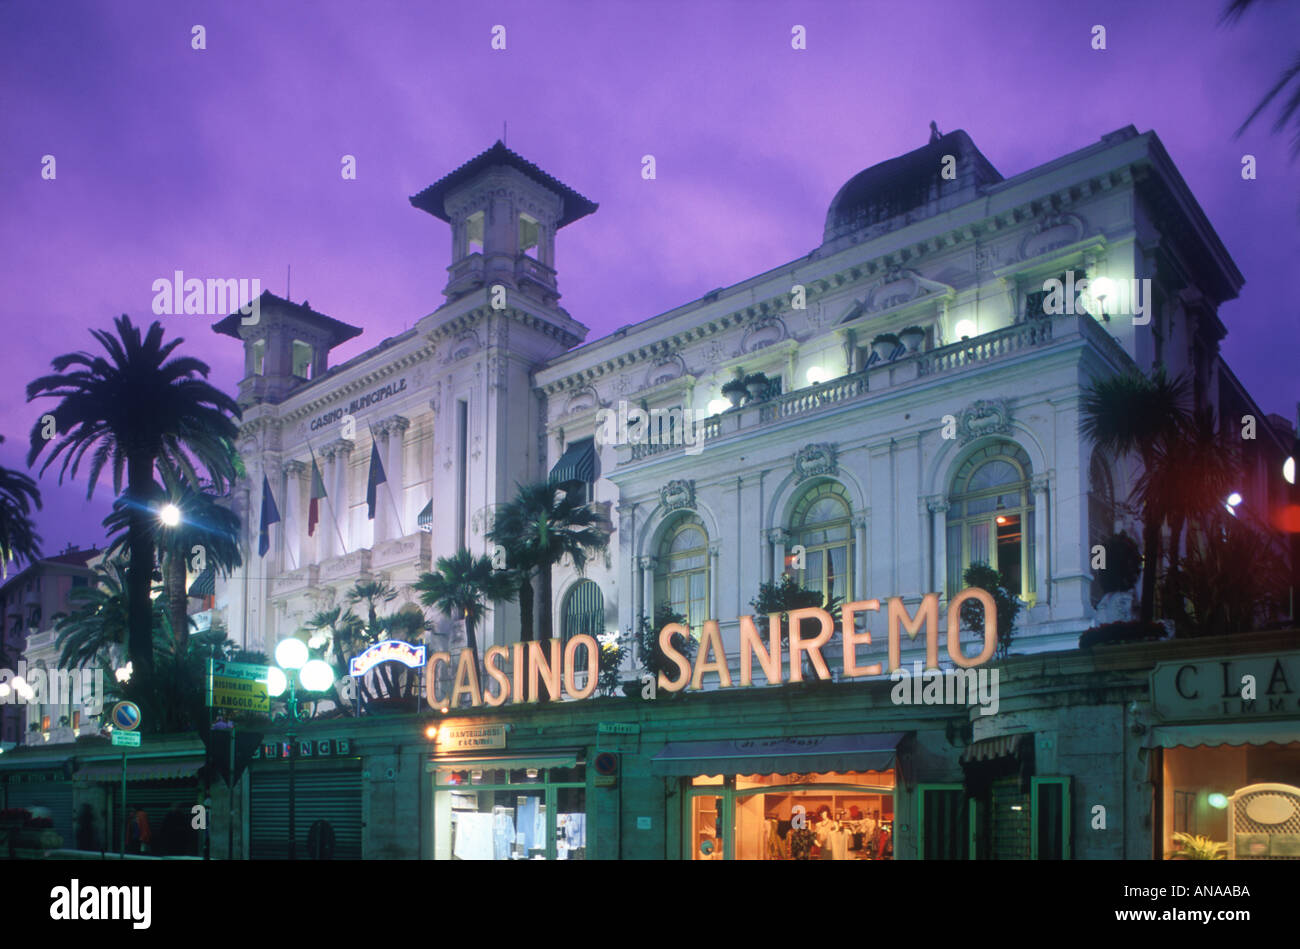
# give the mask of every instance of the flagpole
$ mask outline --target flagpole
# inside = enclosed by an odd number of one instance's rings
[[[332,503],[331,497],[327,490],[324,496],[326,502],[330,509],[331,515],[331,519],[335,526],[337,535],[343,555],[347,554],[347,548],[337,520],[337,512]],[[311,446],[309,440],[306,440],[312,457],[313,463],[315,462],[314,451]]]

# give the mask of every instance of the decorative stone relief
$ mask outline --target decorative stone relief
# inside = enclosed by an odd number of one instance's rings
[[[1011,419],[1008,400],[1001,399],[978,400],[962,411],[958,421],[959,443],[963,445],[977,438],[995,434],[1008,434],[1011,430]]]
[[[646,373],[644,385],[647,388],[678,378],[686,374],[686,367],[681,356],[677,354],[671,354],[660,357]]]
[[[740,347],[741,353],[751,353],[789,338],[789,332],[783,320],[775,315],[756,318],[749,327],[742,338]]]
[[[660,501],[664,508],[669,511],[686,508],[693,508],[695,504],[695,489],[693,480],[673,480],[660,489]]]
[[[837,475],[836,446],[830,443],[816,443],[805,446],[796,453],[794,460],[796,483],[816,475]]]
[[[1085,224],[1079,216],[1072,214],[1048,214],[1032,225],[1020,244],[1019,255],[1021,260],[1027,260],[1052,250],[1072,244],[1082,239],[1086,230]]]

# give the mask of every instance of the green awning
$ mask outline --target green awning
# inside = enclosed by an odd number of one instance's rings
[[[1236,746],[1247,745],[1258,746],[1272,744],[1287,745],[1300,742],[1300,728],[1295,721],[1264,721],[1260,722],[1223,722],[1188,725],[1158,726],[1151,729],[1145,746],[1149,748],[1201,747]]]
[[[188,596],[200,598],[215,595],[215,570],[211,567],[206,567],[197,577],[188,590]]]
[[[417,517],[417,526],[421,532],[430,533],[432,528],[433,506],[433,502],[431,498],[426,505],[419,513]]]
[[[137,762],[128,761],[126,768],[126,781],[164,780],[171,779],[194,779],[204,762],[202,756],[193,758],[161,759],[153,761]],[[74,775],[74,779],[82,781],[101,782],[121,781],[123,769],[121,763],[98,763],[83,766]]]
[[[512,770],[534,768],[538,769],[551,768],[572,768],[577,766],[579,758],[577,752],[567,754],[551,755],[538,755],[522,757],[501,756],[497,757],[487,757],[431,759],[426,763],[426,771],[430,772],[441,769],[454,770],[508,769]]]
[[[897,747],[905,733],[877,733],[798,738],[748,739],[739,740],[670,742],[651,760],[651,774],[684,777],[702,775],[885,771],[895,766]]]
[[[573,441],[550,472],[549,479],[550,484],[563,484],[571,482],[593,483],[599,476],[598,458],[593,436]]]

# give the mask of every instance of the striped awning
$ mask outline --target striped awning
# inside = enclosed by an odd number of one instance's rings
[[[588,437],[571,442],[563,455],[551,470],[548,481],[552,484],[563,484],[571,482],[593,483],[599,476],[598,458],[593,437]]]
[[[421,532],[430,533],[432,529],[433,503],[432,498],[419,513],[417,517],[417,526]]]
[[[895,765],[898,746],[905,733],[876,733],[816,737],[669,742],[651,761],[651,774],[667,776],[687,776],[729,774],[756,774],[865,771],[886,771]]]
[[[126,768],[126,780],[133,781],[179,779],[191,779],[196,777],[198,770],[204,763],[202,756],[138,762],[128,761]],[[75,772],[74,779],[83,781],[100,782],[121,781],[123,772],[122,763],[103,763],[88,764]]]
[[[1300,726],[1294,721],[1235,722],[1153,727],[1144,746],[1152,748],[1240,746],[1247,744],[1255,746],[1273,744],[1286,745],[1300,742]]]
[[[1027,733],[1015,734],[984,739],[972,743],[963,750],[960,759],[960,763],[986,762],[1015,757],[1019,754],[1022,742],[1031,736]]]
[[[211,567],[207,567],[198,575],[188,590],[188,596],[200,598],[215,595],[215,570]]]

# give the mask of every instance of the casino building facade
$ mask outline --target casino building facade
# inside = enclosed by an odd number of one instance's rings
[[[1191,373],[1196,401],[1225,419],[1258,418],[1243,504],[1276,505],[1290,425],[1261,413],[1219,355],[1221,306],[1244,281],[1155,134],[1126,127],[1044,165],[1005,179],[960,130],[854,175],[832,199],[820,244],[802,257],[596,340],[561,306],[555,237],[597,205],[499,143],[412,197],[411,204],[453,228],[444,304],[406,331],[335,367],[328,352],[362,330],[308,306],[263,293],[256,322],[235,313],[214,328],[244,345],[242,454],[249,474],[233,500],[246,528],[247,567],[214,585],[213,614],[244,647],[268,652],[362,579],[386,579],[400,590],[394,610],[422,611],[410,584],[441,555],[491,552],[484,533],[517,484],[549,478],[604,509],[614,530],[608,552],[579,573],[557,568],[550,611],[557,637],[619,633],[629,645],[640,618],[668,605],[699,638],[716,622],[722,662],[687,691],[645,693],[637,649],[627,650],[627,696],[451,708],[449,663],[419,713],[312,722],[298,729],[297,846],[303,855],[310,823],[330,822],[335,856],[455,858],[881,859],[1163,857],[1179,830],[1229,838],[1241,858],[1300,854],[1300,660],[1293,633],[1078,649],[1080,634],[1098,621],[1090,547],[1119,528],[1141,536],[1125,504],[1137,471],[1080,439],[1080,395],[1091,379],[1136,368]],[[887,611],[862,614],[873,640],[846,657],[840,635],[821,649],[827,672],[741,687],[741,623],[761,585],[792,572],[803,586],[849,601],[898,597],[910,615],[937,593],[940,618],[974,562],[998,566],[1024,602],[994,706],[900,702],[889,676],[848,677],[845,664],[884,662]],[[286,737],[273,727],[232,802],[216,789],[213,853],[282,858],[287,831]],[[1271,689],[1257,704],[1209,690],[1224,664],[1242,661]],[[480,651],[519,639],[518,608],[499,603],[477,631]],[[464,632],[430,609],[424,646],[455,659]],[[258,557],[264,477],[280,513]],[[367,480],[376,456],[386,471],[370,518]],[[901,640],[902,667],[927,658],[921,637]],[[1067,291],[1064,312],[1046,288],[1056,278]]]

